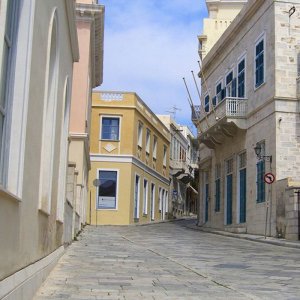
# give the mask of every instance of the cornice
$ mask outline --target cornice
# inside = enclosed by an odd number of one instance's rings
[[[103,5],[91,4],[86,4],[76,3],[76,17],[77,21],[83,22],[87,22],[91,23],[91,57],[92,79],[92,88],[96,87],[102,84],[103,80],[103,52],[104,30],[104,16],[105,8]]]
[[[211,49],[208,53],[203,60],[202,65],[202,70],[199,74],[201,78],[201,73],[206,71],[215,61],[218,56],[223,54],[228,45],[232,44],[232,42],[235,38],[237,34],[241,29],[245,27],[245,23],[247,23],[265,2],[269,2],[273,3],[273,1],[257,0],[249,0],[248,2],[228,27],[223,34]]]
[[[66,9],[68,21],[69,28],[70,38],[72,53],[73,60],[74,62],[78,62],[79,60],[79,49],[77,31],[76,21],[75,12],[75,4],[73,0],[65,0]]]

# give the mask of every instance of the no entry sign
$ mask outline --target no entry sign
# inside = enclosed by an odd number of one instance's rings
[[[264,179],[265,183],[270,184],[272,184],[275,180],[275,175],[271,173],[267,173],[264,175]]]

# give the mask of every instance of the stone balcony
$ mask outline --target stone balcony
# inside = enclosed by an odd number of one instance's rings
[[[218,144],[222,144],[225,137],[232,137],[239,130],[243,130],[247,129],[246,118],[248,110],[248,101],[244,98],[239,98],[227,97],[216,105],[211,111],[206,113],[202,110],[200,106],[195,106],[192,112],[192,120],[198,130],[198,134],[201,142],[205,144],[208,148],[214,149]]]

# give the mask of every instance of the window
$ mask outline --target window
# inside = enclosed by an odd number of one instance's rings
[[[239,62],[238,67],[238,97],[241,98],[245,98],[245,59],[243,59]]]
[[[264,82],[264,78],[265,74],[264,69],[264,40],[263,38],[256,44],[255,49],[255,86],[256,88],[263,84]]]
[[[231,71],[226,77],[226,95],[229,97],[236,97],[236,80],[237,79],[233,78],[233,72]]]
[[[155,218],[155,184],[151,183],[151,199],[150,197],[151,201],[151,220],[154,220]]]
[[[151,130],[147,129],[146,134],[146,152],[149,153],[150,151],[150,131]]]
[[[163,203],[162,202],[163,198],[162,200],[162,188],[159,188],[159,212],[163,211],[162,210]]]
[[[166,166],[167,160],[167,148],[164,144],[164,148],[163,152],[164,150],[163,155],[163,165]]]
[[[209,112],[209,95],[206,95],[204,101],[204,108],[205,112]]]
[[[221,177],[221,165],[219,164],[216,165],[215,174],[215,212],[219,212],[220,210],[220,195]]]
[[[138,125],[138,145],[141,149],[142,147],[142,141],[143,127],[142,123],[139,122]]]
[[[153,147],[153,158],[156,159],[157,151],[157,138],[158,137],[154,136]]]
[[[222,84],[223,83],[219,82],[216,87],[216,95],[217,103],[221,102],[222,100]]]
[[[135,177],[135,185],[134,202],[134,217],[135,219],[139,219],[139,212],[140,190],[140,177],[141,176],[137,175]]]
[[[117,171],[107,170],[99,170],[98,176],[100,185],[99,184],[98,190],[97,209],[117,209],[117,181],[118,173]]]
[[[119,130],[120,118],[116,117],[102,117],[102,126],[101,139],[106,140],[115,140],[115,141],[119,140]]]
[[[11,103],[8,103],[9,79],[13,71],[12,68],[12,58],[13,48],[15,43],[14,38],[16,35],[15,31],[18,24],[18,19],[17,14],[19,7],[19,1],[7,1],[7,5],[6,22],[4,36],[3,50],[2,63],[2,69],[0,75],[0,139],[0,182],[4,185],[4,171],[3,164],[4,166],[4,145],[6,140],[5,131],[6,126],[8,105]]]
[[[147,215],[148,201],[148,182],[145,178],[144,180],[144,184],[143,197],[143,214],[146,215]]]
[[[265,170],[265,162],[264,160],[260,160],[257,164],[257,202],[260,203],[265,201],[265,184],[264,180]],[[265,155],[265,143],[263,142],[258,143],[260,144],[262,151],[261,149],[261,154],[262,156]]]

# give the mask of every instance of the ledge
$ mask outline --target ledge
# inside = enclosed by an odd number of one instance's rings
[[[22,199],[19,197],[15,195],[7,190],[2,186],[0,184],[0,197],[3,197],[14,202],[18,204],[18,203],[22,202]]]

